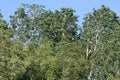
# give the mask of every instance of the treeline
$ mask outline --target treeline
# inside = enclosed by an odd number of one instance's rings
[[[62,8],[59,10],[52,11],[50,10],[46,10],[44,6],[41,6],[36,4],[30,5],[26,4],[22,4],[22,6],[18,8],[10,18],[9,25],[3,18],[1,13],[0,16],[0,80],[120,80],[120,20],[116,13],[103,5],[100,9],[93,9],[93,12],[86,14],[83,21],[83,25],[79,26],[78,22],[78,16],[74,14],[76,12],[70,8]]]

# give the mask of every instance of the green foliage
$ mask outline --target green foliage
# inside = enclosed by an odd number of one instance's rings
[[[0,29],[7,29],[7,25],[6,21],[2,19],[3,17],[1,13],[0,14]]]
[[[17,80],[25,80],[23,79],[30,80],[39,80],[37,79],[46,80],[74,80],[87,79],[87,75],[90,73],[88,73],[90,66],[89,68],[88,62],[85,58],[85,56],[83,52],[81,52],[82,46],[79,45],[81,44],[76,43],[76,42],[64,44],[65,45],[59,45],[54,51],[52,45],[53,43],[52,42],[48,42],[48,43],[43,46],[42,46],[36,50],[36,52],[31,64],[27,69],[27,71]]]
[[[0,80],[15,80],[18,78],[16,77],[20,75],[27,69],[25,69],[29,64],[30,63],[28,59],[28,57],[30,53],[28,51],[30,50],[25,50],[25,49],[24,47],[18,50],[16,45],[18,44],[18,43],[11,40],[11,35],[13,35],[13,31],[12,29],[4,28],[0,28]],[[6,27],[8,26],[3,26],[8,24],[3,23],[5,24],[2,26]],[[2,25],[1,23],[0,25]]]
[[[67,8],[61,8],[61,9],[60,11],[56,10],[54,11],[56,12],[48,11],[45,12],[43,18],[42,16],[42,20],[43,20],[41,24],[42,24],[41,28],[43,36],[47,36],[48,38],[56,43],[60,43],[64,41],[70,42],[72,41],[76,41],[74,40],[78,39],[77,31],[79,30],[78,25],[76,22],[77,22],[77,17],[78,16],[74,15],[74,10]]]
[[[87,79],[87,75],[89,74],[88,71],[89,73],[89,68],[90,68],[88,64],[89,64],[87,59],[85,59],[84,50],[81,51],[81,49],[83,49],[82,43],[78,41],[70,43],[68,43],[64,44],[59,46],[57,51],[58,51],[57,55],[56,56],[61,59],[58,61],[61,61],[61,67],[62,71],[61,74],[62,72],[61,79],[59,80],[79,80],[83,79],[83,80]]]
[[[0,37],[1,35],[0,40],[1,43],[0,48],[0,79],[3,80],[12,80],[16,79],[17,76],[22,74],[22,72],[24,72],[27,65],[29,65],[29,63],[27,59],[27,57],[29,54],[23,50],[16,50],[16,46],[15,46],[14,42],[11,41],[9,35],[12,35],[10,34],[11,30],[0,30]]]
[[[16,10],[13,16],[10,16],[11,19],[10,22],[11,25],[14,30],[14,34],[15,38],[20,39],[21,39],[23,45],[24,42],[24,44],[28,44],[32,46],[31,48],[38,46],[40,42],[39,41],[41,40],[40,31],[41,33],[40,25],[41,21],[36,21],[36,19],[39,15],[40,18],[45,11],[43,6],[36,5],[34,4],[35,5],[22,4],[22,6]]]
[[[120,76],[120,34],[120,22],[119,18],[115,12],[104,6],[99,9],[93,9],[93,13],[89,13],[85,16],[82,29],[78,25],[78,16],[74,15],[75,11],[70,8],[62,8],[59,10],[52,11],[50,10],[45,10],[44,6],[40,6],[35,4],[31,5],[26,4],[22,4],[22,6],[15,11],[14,15],[10,16],[10,21],[11,27],[8,28],[7,22],[3,18],[0,12],[0,80],[88,80],[86,79],[95,80],[119,80]],[[80,35],[78,32],[81,30]]]
[[[79,36],[77,34],[78,28],[79,30],[77,23],[77,16],[74,15],[74,10],[67,8],[63,8],[59,11],[57,10],[54,12],[45,10],[43,6],[39,6],[34,4],[35,5],[31,5],[23,4],[23,6],[19,8],[18,9],[12,17],[11,15],[11,24],[12,26],[15,30],[15,36],[17,36],[22,39],[23,42],[26,43],[32,43],[36,45],[34,46],[42,44],[41,43],[40,40],[47,37],[49,39],[53,41],[54,41],[55,44],[58,43],[65,41],[67,41],[67,42],[76,40]],[[16,29],[17,27],[17,31]]]
[[[84,32],[83,34],[85,41],[86,39],[87,50],[90,50],[87,52],[86,50],[86,54],[88,58],[89,56],[89,60],[93,66],[91,66],[94,74],[100,73],[102,74],[98,76],[100,76],[108,78],[110,76],[117,79],[118,76],[120,75],[119,72],[120,57],[117,56],[119,56],[120,48],[118,46],[120,41],[118,39],[120,36],[118,36],[120,31],[120,27],[118,18],[116,14],[108,8],[107,8],[104,6],[103,5],[100,9],[96,10],[94,8],[94,11],[91,15],[90,13],[86,15],[87,16],[83,19],[85,20],[83,24],[83,28]],[[100,77],[96,78],[99,79],[99,78]],[[115,47],[117,48],[114,48]],[[96,72],[98,73],[95,73]]]

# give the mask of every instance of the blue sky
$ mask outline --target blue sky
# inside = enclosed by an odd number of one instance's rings
[[[54,10],[59,9],[63,7],[70,8],[74,8],[72,9],[76,10],[76,15],[80,16],[79,17],[80,24],[82,21],[84,20],[82,20],[85,15],[86,14],[90,12],[92,12],[93,8],[97,8],[95,9],[101,8],[99,7],[103,4],[108,7],[111,7],[109,8],[118,14],[119,17],[120,15],[120,6],[119,8],[120,4],[120,0],[0,0],[0,5],[1,13],[2,13],[5,20],[9,21],[9,16],[13,14],[16,9],[22,4],[20,3],[32,4],[36,4],[43,5],[47,8],[46,9]]]

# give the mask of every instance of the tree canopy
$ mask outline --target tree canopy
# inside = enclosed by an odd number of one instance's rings
[[[75,15],[75,11],[71,8],[62,8],[58,10],[53,11],[45,9],[45,7],[41,5],[33,4],[32,5],[26,4],[22,4],[10,17],[9,25],[4,19],[4,18],[0,12],[0,80],[119,80],[120,78],[120,24],[120,20],[116,13],[109,8],[103,5],[98,9],[93,9],[93,12],[86,14],[83,20],[83,24],[81,25],[79,24],[78,15]]]

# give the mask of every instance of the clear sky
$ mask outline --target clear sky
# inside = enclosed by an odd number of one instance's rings
[[[85,15],[86,14],[90,12],[92,12],[93,8],[97,8],[95,9],[101,8],[99,7],[103,4],[108,7],[111,7],[109,8],[118,14],[119,17],[120,15],[120,0],[0,0],[0,5],[1,13],[2,13],[5,20],[9,21],[9,16],[13,14],[16,9],[22,4],[20,3],[33,4],[38,4],[43,5],[47,8],[46,9],[54,10],[59,9],[63,7],[70,8],[74,8],[72,9],[76,10],[76,15],[80,16],[79,17],[80,24],[81,23],[83,18]]]

